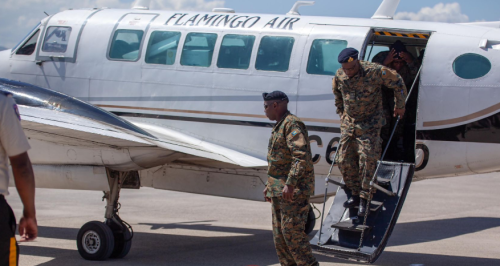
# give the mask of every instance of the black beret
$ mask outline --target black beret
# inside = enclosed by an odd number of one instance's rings
[[[277,100],[287,100],[288,102],[288,98],[287,96],[284,92],[278,91],[274,91],[270,93],[264,93],[262,94],[264,101]]]
[[[344,63],[351,62],[358,59],[359,54],[358,50],[357,50],[353,48],[344,48],[346,49],[342,50],[338,57],[338,62],[340,63]]]

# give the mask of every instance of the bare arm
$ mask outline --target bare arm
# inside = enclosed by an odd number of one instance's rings
[[[9,157],[12,167],[16,187],[24,207],[23,216],[19,223],[19,233],[23,239],[27,241],[34,240],[37,236],[37,227],[35,205],[35,186],[34,175],[31,162],[26,151],[23,153],[15,156]]]

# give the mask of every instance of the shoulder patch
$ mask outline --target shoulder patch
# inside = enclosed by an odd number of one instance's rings
[[[20,122],[21,120],[21,118],[19,110],[17,104],[14,104],[13,107],[14,110],[18,119],[19,119]]]
[[[297,130],[295,130],[292,132],[292,136],[294,136],[298,133]]]
[[[386,76],[384,75],[386,75],[386,71],[384,71],[386,70],[382,71],[382,75]]]

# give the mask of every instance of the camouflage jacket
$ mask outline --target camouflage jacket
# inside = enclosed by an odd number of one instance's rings
[[[272,131],[272,134],[269,141],[267,158],[268,162],[268,180],[266,184],[268,197],[278,197],[282,195],[282,191],[285,185],[293,185],[295,188],[294,195],[313,195],[315,186],[314,173],[310,144],[306,127],[302,121],[297,117],[288,112],[281,121],[277,122]]]
[[[398,73],[403,79],[408,90],[410,89],[421,65],[421,64],[418,59],[414,59],[412,63],[408,64],[405,65]],[[374,58],[373,56],[372,62],[382,65],[385,59],[389,54],[389,51],[385,51],[378,53]]]
[[[401,69],[400,72],[398,72],[404,81],[407,88],[409,90],[413,84],[413,83],[420,68],[421,64],[415,59],[412,63],[408,64]]]
[[[407,93],[405,85],[400,75],[393,70],[375,63],[360,61],[361,67],[359,73],[350,79],[344,72],[342,68],[338,70],[333,80],[332,89],[335,96],[335,103],[339,116],[346,115],[343,124],[346,123],[363,130],[375,127],[382,127],[385,123],[385,119],[383,114],[382,95],[382,86],[395,90],[394,97],[396,107],[400,109],[405,108],[405,102]]]
[[[415,59],[411,64],[408,64],[401,68],[398,73],[402,78],[406,86],[407,90],[410,90],[412,86],[421,65],[419,61]],[[394,108],[394,103],[391,99],[394,95],[394,91],[384,86],[382,89],[383,104],[384,112],[386,117],[392,117],[393,113],[392,111]]]

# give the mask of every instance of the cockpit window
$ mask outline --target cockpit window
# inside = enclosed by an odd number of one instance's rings
[[[22,40],[21,38],[21,41],[11,50],[14,51],[22,44],[24,40],[30,36],[32,36],[32,35],[34,32],[39,30],[39,27],[41,23],[38,23]]]
[[[19,48],[16,53],[18,55],[32,55],[35,50],[37,42],[40,32],[40,30],[37,30],[30,38],[30,39],[23,44],[22,47]]]
[[[122,29],[120,30],[116,30],[113,37],[111,47],[109,53],[109,58],[112,59],[131,61],[137,61],[139,58],[139,53],[144,32],[145,31],[139,30],[128,30]]]
[[[464,79],[476,79],[485,76],[491,69],[491,62],[485,57],[478,54],[468,53],[469,54],[464,54],[455,59],[453,66],[453,70],[456,75]]]
[[[46,52],[65,53],[67,49],[68,43],[70,36],[72,30],[71,27],[60,27],[54,26],[48,28],[46,34],[44,42],[42,47],[42,51]]]
[[[266,36],[261,39],[255,66],[256,70],[271,71],[284,72],[288,71],[291,55],[295,39],[292,37],[284,37]]]

